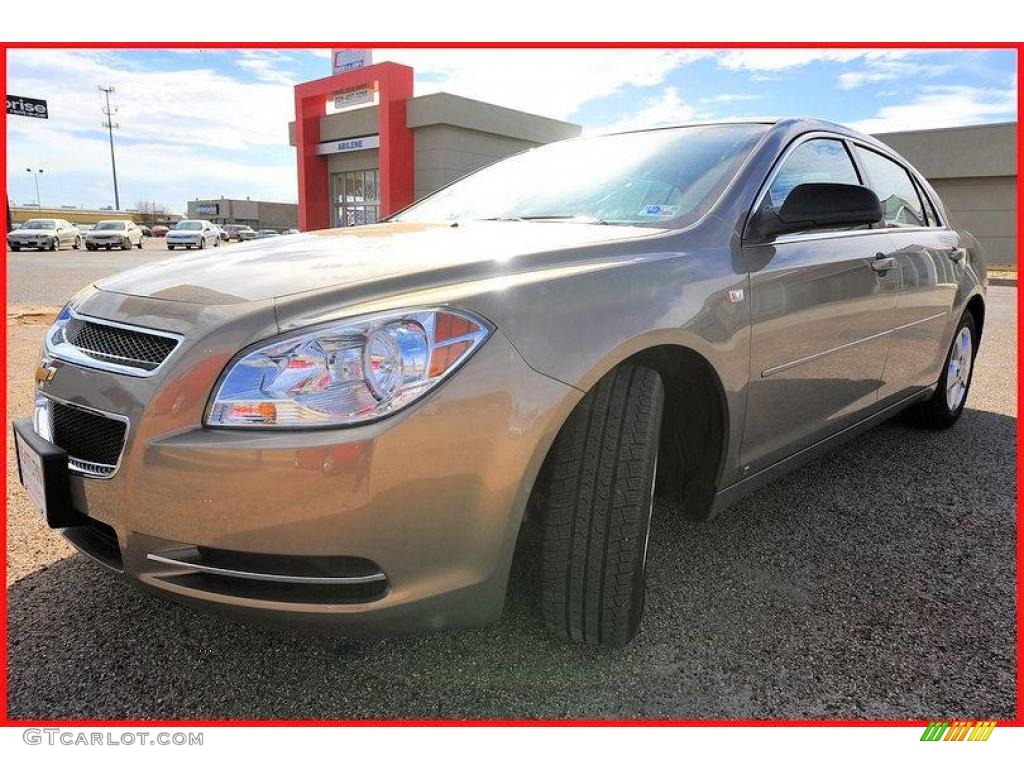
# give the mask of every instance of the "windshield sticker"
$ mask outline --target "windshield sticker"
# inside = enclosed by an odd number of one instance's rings
[[[657,218],[671,218],[679,215],[681,206],[677,205],[647,205],[642,208],[639,213],[640,217]]]

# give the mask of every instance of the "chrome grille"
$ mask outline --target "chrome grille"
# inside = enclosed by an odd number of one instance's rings
[[[50,440],[69,454],[69,468],[84,474],[99,476],[111,476],[116,469],[124,447],[127,430],[127,422],[71,405],[47,399],[47,409],[49,413]]]
[[[71,317],[67,323],[64,333],[66,342],[84,354],[96,360],[134,367],[149,371],[156,369],[177,346],[178,341],[174,338],[91,321],[78,317]]]

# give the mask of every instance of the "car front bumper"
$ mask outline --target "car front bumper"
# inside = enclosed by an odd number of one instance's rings
[[[7,242],[9,247],[36,248],[49,248],[54,241],[55,237],[51,235],[42,235],[44,236],[22,237],[8,237]]]
[[[397,633],[485,623],[500,616],[513,551],[531,487],[552,439],[582,393],[531,369],[498,330],[457,374],[417,404],[383,421],[351,428],[297,431],[227,430],[201,427],[202,414],[217,376],[239,348],[272,334],[272,304],[243,318],[238,305],[216,308],[181,303],[169,314],[163,301],[96,292],[75,308],[83,314],[185,334],[185,344],[156,376],[138,378],[51,361],[56,372],[37,394],[124,416],[129,422],[125,447],[115,475],[104,479],[71,476],[73,505],[103,533],[73,526],[63,531],[74,544],[131,581],[171,599],[216,607],[247,618],[300,622],[353,634]],[[369,582],[313,583],[303,577],[356,578],[378,574]],[[221,576],[216,568],[250,574]],[[284,583],[279,576],[301,577]]]

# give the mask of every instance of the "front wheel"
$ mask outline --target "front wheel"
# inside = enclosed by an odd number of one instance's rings
[[[20,246],[16,245],[12,245],[10,249],[14,252],[19,252],[20,250]]]
[[[977,350],[977,333],[973,316],[968,310],[962,317],[953,338],[937,388],[930,398],[910,409],[909,414],[914,424],[921,428],[937,430],[952,427],[962,414],[970,387]]]
[[[76,250],[80,249],[82,245],[82,241],[81,237],[76,237],[72,246],[74,250]]]
[[[59,242],[57,238],[51,240],[48,250],[55,251],[59,250]]]
[[[635,636],[643,613],[648,542],[664,399],[663,383],[657,371],[627,363],[606,374],[579,403],[555,440],[541,489],[541,611],[546,626],[553,633],[572,640],[600,646],[623,646]]]

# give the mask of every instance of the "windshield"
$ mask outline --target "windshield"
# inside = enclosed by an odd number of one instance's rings
[[[572,220],[617,224],[684,226],[695,221],[708,210],[768,126],[761,124],[724,124],[678,128],[569,140],[533,149],[488,166],[440,191],[394,217],[396,221],[445,221],[457,219]]]
[[[30,219],[20,229],[49,230],[56,229],[56,221],[48,219]]]
[[[203,226],[202,222],[196,221],[180,221],[175,227],[176,230],[201,230]]]
[[[125,229],[125,222],[100,222],[93,228],[96,230],[121,230]]]

